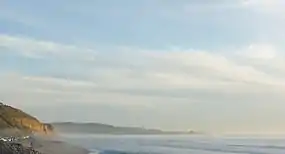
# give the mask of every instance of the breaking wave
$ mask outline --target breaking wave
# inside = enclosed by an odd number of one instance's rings
[[[206,137],[178,136],[110,136],[88,136],[90,137],[77,138],[73,138],[73,143],[79,144],[86,147],[86,148],[91,149],[92,153],[90,154],[193,154],[191,153],[200,154],[285,154],[285,138],[272,139],[266,138],[238,138]],[[89,143],[87,144],[81,144],[83,143]]]

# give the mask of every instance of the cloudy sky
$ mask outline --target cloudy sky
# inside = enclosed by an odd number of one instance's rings
[[[56,121],[99,122],[127,126],[140,126],[173,130],[195,129],[212,132],[283,132],[285,128],[284,118],[285,114],[285,14],[284,10],[285,1],[281,0],[140,0],[133,1],[127,0],[107,0],[103,1],[95,0],[51,0],[47,1],[29,0],[25,1],[13,0],[2,0],[0,7],[0,98],[3,102],[23,109],[45,121]]]

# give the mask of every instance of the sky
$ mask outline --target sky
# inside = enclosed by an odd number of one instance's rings
[[[134,1],[126,0],[107,0],[103,1],[95,0],[51,0],[47,1],[29,0],[24,1],[12,0],[1,0],[0,8],[0,100],[5,103],[22,109],[46,122],[62,121],[85,122],[99,122],[122,126],[135,126],[173,130],[184,130],[191,129],[208,132],[227,132],[284,133],[285,127],[284,119],[285,115],[285,30],[285,1],[281,0],[148,0],[138,0]]]

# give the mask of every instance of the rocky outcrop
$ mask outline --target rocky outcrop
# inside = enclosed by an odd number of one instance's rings
[[[0,154],[88,154],[89,152],[88,150],[70,145],[63,142],[55,141],[48,136],[41,134],[46,134],[53,133],[53,126],[50,124],[41,123],[38,119],[20,110],[10,106],[4,104],[0,102]]]
[[[53,132],[53,127],[50,125],[42,123],[39,120],[32,116],[20,110],[4,104],[2,103],[0,103],[0,130],[4,130],[11,129],[24,131],[29,132],[41,133],[48,134]]]
[[[39,154],[41,153],[29,147],[25,147],[21,144],[17,143],[6,142],[0,141],[0,154]]]

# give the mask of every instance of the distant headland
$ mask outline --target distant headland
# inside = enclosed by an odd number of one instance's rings
[[[162,135],[166,134],[165,135],[190,134],[196,134],[196,132],[192,130],[186,131],[165,131],[158,129],[150,129],[138,127],[127,127],[115,126],[107,124],[97,123],[86,123],[66,122],[57,122],[55,123],[51,123],[51,124],[54,128],[56,132],[68,133],[83,134],[109,134],[120,135],[124,134],[135,135]]]

